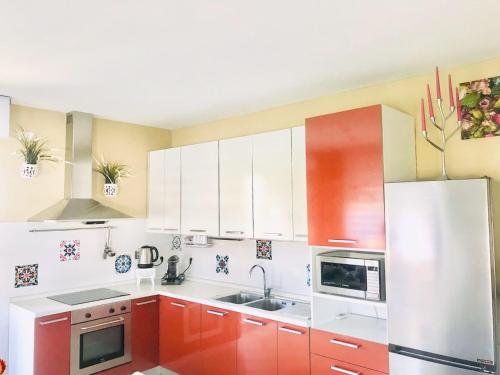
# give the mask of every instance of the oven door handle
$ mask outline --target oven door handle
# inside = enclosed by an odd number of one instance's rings
[[[108,322],[101,323],[86,327],[81,327],[80,330],[87,330],[104,326],[116,323],[120,323],[124,321],[124,318],[119,318],[119,319]]]

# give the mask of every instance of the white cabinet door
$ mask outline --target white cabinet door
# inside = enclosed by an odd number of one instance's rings
[[[181,147],[181,234],[199,234],[213,236],[219,236],[219,199],[218,166],[218,141]]]
[[[164,231],[167,233],[180,233],[181,215],[181,148],[172,148],[165,150],[164,175]]]
[[[165,154],[163,150],[149,152],[148,173],[148,212],[147,229],[150,231],[162,231],[164,224],[164,168]]]
[[[292,183],[293,205],[293,228],[294,240],[299,241],[307,241],[307,203],[306,180],[306,160],[305,137],[305,127],[303,126],[292,128]]]
[[[291,129],[253,135],[253,170],[254,214],[254,237],[260,239],[293,240],[292,207],[291,138]]]
[[[253,218],[252,195],[252,137],[249,136],[219,141],[219,172],[220,204],[220,236],[232,238],[253,238]]]

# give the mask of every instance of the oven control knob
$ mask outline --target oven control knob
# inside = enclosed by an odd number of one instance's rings
[[[123,311],[125,311],[127,309],[126,306],[121,306],[120,310]]]
[[[109,313],[114,313],[115,311],[115,309],[114,308],[110,308],[109,311]]]
[[[91,313],[86,313],[85,316],[85,318],[88,318],[86,319],[91,318]]]

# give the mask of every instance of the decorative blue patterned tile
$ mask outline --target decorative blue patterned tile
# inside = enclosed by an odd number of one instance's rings
[[[216,255],[216,273],[223,273],[226,275],[230,274],[229,273],[229,257],[227,256],[220,255]]]
[[[32,265],[27,265],[15,266],[15,288],[25,287],[30,286],[38,285],[38,264],[30,264]]]
[[[119,255],[115,260],[115,268],[116,272],[121,274],[126,273],[130,270],[132,263],[131,257],[128,255]]]
[[[62,262],[73,260],[80,260],[80,240],[64,240],[60,242],[59,249],[59,260]]]
[[[311,266],[312,265],[308,264],[306,266],[306,282],[307,286],[311,287]]]
[[[272,260],[272,241],[270,240],[256,240],[256,258],[259,259],[263,259]]]
[[[172,250],[176,250],[178,251],[182,250],[182,239],[180,235],[174,235],[172,238]]]

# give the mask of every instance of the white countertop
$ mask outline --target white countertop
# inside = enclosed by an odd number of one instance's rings
[[[334,333],[341,335],[349,336],[388,345],[387,320],[355,314],[346,314],[344,319],[333,319],[327,322],[318,325],[313,328]]]
[[[216,298],[236,293],[242,290],[255,291],[251,288],[239,288],[235,286],[228,287],[224,285],[208,282],[187,280],[181,285],[172,285],[162,286],[158,279],[155,285],[144,282],[138,287],[135,282],[120,284],[101,285],[78,290],[101,288],[107,288],[131,294],[126,296],[71,306],[47,298],[47,296],[69,293],[73,291],[54,292],[36,296],[13,298],[10,303],[33,314],[33,318],[59,313],[83,309],[105,304],[155,295],[159,295],[177,298],[189,301],[235,311],[299,326],[310,327],[310,303],[296,301],[295,305],[276,311],[266,311],[246,306],[217,301]],[[288,299],[294,299],[287,296],[282,296]]]

